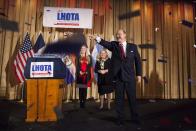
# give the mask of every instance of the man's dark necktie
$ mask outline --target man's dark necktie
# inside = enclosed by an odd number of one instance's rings
[[[120,55],[122,59],[125,59],[126,55],[125,57],[125,54],[123,47],[123,44],[119,44],[120,50]]]

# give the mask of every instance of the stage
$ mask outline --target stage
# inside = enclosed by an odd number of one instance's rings
[[[4,102],[4,104],[1,104],[1,109],[3,109],[0,114],[7,115],[9,111],[11,112],[8,118],[9,118],[8,126],[1,126],[1,130],[30,131],[38,130],[40,131],[44,130],[51,131],[59,130],[58,131],[102,131],[119,131],[124,130],[129,131],[138,130],[153,131],[168,130],[166,131],[175,130],[196,130],[196,100],[139,100],[139,108],[140,116],[142,123],[141,125],[134,124],[130,120],[130,115],[127,101],[125,104],[125,111],[126,121],[124,126],[120,127],[116,124],[116,116],[114,108],[114,101],[112,104],[112,110],[109,111],[106,109],[102,111],[98,110],[99,103],[94,100],[88,100],[87,104],[85,109],[80,109],[78,101],[73,101],[69,103],[63,103],[63,116],[65,117],[57,122],[31,123],[25,123],[25,116],[26,108],[25,104],[20,103],[13,101],[8,102]],[[4,125],[7,121],[3,121]],[[1,122],[3,117],[1,116]]]
[[[100,131],[132,131],[136,130],[149,131],[171,131],[175,130],[180,131],[196,131],[196,0],[0,0],[0,130],[29,131]],[[102,100],[102,94],[107,94],[112,92],[114,87],[116,92],[111,94],[111,99],[117,98],[119,115],[121,111],[121,106],[124,90],[126,90],[127,94],[126,98],[132,101],[132,110],[135,111],[134,101],[136,95],[138,100],[138,111],[140,116],[141,124],[132,123],[127,100],[125,103],[125,125],[119,127],[117,123],[114,99],[112,102],[112,110],[99,110],[99,104],[98,99]],[[79,105],[83,106],[86,97],[88,98],[85,109],[81,109]],[[68,100],[73,99],[68,103],[61,103],[64,99]],[[15,101],[24,97],[24,103]],[[57,116],[62,119],[57,120]]]

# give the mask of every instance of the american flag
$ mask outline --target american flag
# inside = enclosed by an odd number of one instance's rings
[[[24,82],[25,79],[24,74],[24,69],[26,65],[26,62],[28,58],[33,56],[34,54],[33,47],[32,49],[32,44],[30,40],[30,36],[29,33],[26,33],[25,37],[21,46],[17,54],[15,59],[14,60],[14,66],[16,74],[16,76],[19,82],[20,83]]]

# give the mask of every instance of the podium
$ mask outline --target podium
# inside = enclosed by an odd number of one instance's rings
[[[29,58],[26,65],[24,72],[24,74],[27,79],[26,81],[27,93],[26,122],[32,122],[39,121],[37,122],[52,121],[56,121],[61,118],[63,117],[62,112],[62,89],[64,82],[66,68],[64,64],[60,58]]]

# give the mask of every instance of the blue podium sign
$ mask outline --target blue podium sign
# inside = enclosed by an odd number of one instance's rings
[[[30,69],[30,77],[33,78],[40,78],[44,77],[42,78],[49,77],[53,77],[54,75],[54,62],[31,62]]]
[[[59,79],[64,79],[66,76],[66,67],[65,65],[60,58],[29,58],[27,61],[27,63],[24,71],[24,75],[26,78],[27,79],[38,79],[42,78]]]

